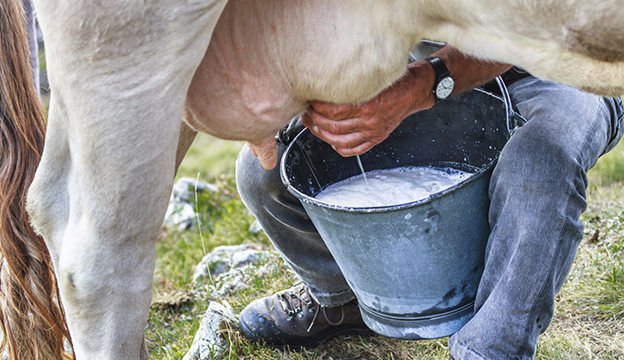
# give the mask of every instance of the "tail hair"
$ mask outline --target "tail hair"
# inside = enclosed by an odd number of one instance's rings
[[[0,325],[3,337],[0,343],[0,351],[7,351],[11,360],[38,359],[46,360],[72,357],[64,351],[64,341],[71,341],[50,256],[44,241],[30,226],[26,209],[26,193],[32,181],[42,153],[45,131],[45,121],[36,91],[33,83],[21,0],[0,0]]]

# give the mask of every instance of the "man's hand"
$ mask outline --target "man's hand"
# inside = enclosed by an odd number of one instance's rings
[[[315,101],[310,103],[310,108],[302,117],[304,125],[316,136],[328,143],[341,155],[346,157],[364,153],[387,138],[406,117],[418,111],[430,108],[435,104],[432,91],[435,75],[429,63],[421,62],[410,67],[409,72],[406,76],[368,102],[356,105],[341,105]]]
[[[408,65],[408,71],[403,78],[368,102],[356,105],[341,105],[318,102],[311,102],[309,110],[303,117],[304,125],[311,130],[313,134],[333,146],[338,153],[344,156],[349,156],[362,154],[387,138],[392,131],[408,116],[418,111],[429,109],[435,103],[433,92],[435,72],[427,61],[420,61]],[[455,86],[453,94],[468,90],[487,82],[510,68],[509,65],[489,62],[469,57],[450,47],[446,46],[434,54],[442,59],[455,79]]]

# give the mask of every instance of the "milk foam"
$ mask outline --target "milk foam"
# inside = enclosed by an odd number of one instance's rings
[[[348,207],[373,207],[403,204],[427,198],[434,194],[449,188],[465,179],[472,174],[455,168],[421,167],[415,167],[409,166],[383,170],[377,170],[366,172],[367,182],[362,174],[354,176],[329,186],[317,195],[315,199],[329,204]]]

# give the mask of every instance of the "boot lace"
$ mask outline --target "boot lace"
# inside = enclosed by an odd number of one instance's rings
[[[338,326],[342,324],[345,316],[343,307],[340,305],[340,317],[338,321],[332,321],[328,316],[326,311],[327,307],[321,305],[312,299],[312,296],[309,294],[307,286],[302,285],[297,289],[293,289],[293,290],[277,294],[277,299],[283,310],[288,315],[287,320],[292,321],[297,315],[303,311],[304,307],[315,314],[314,315],[307,329],[309,333],[318,318],[318,314],[322,313],[325,320],[330,326]]]

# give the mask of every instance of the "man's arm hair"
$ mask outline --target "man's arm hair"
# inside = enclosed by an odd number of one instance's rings
[[[431,55],[441,58],[455,81],[455,86],[453,91],[453,95],[470,90],[486,83],[510,69],[511,65],[492,62],[475,58],[464,54],[451,46],[446,46]],[[433,91],[433,85],[435,81],[435,74],[430,64],[425,61],[417,61],[408,65],[408,74],[401,80],[404,91],[409,91],[410,88],[419,89],[423,89],[422,82],[426,82],[429,85],[424,87]],[[414,93],[414,112],[422,109],[422,104],[423,98],[428,98],[433,106],[433,94],[422,94]],[[419,82],[421,86],[416,85]]]

